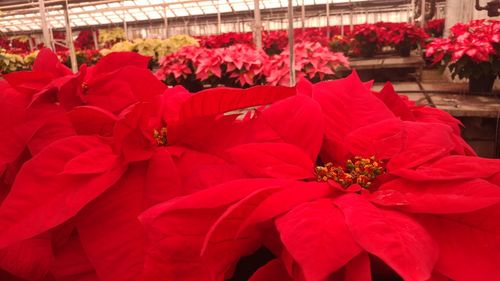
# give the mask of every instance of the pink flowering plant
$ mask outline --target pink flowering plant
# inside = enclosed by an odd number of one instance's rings
[[[207,86],[212,87],[222,84],[228,86],[243,88],[263,83],[262,70],[268,58],[268,56],[262,51],[256,50],[248,45],[239,44],[224,48],[217,48],[213,49],[190,46],[184,47],[179,51],[164,57],[160,61],[160,68],[156,74],[159,79],[164,81],[167,85],[182,85],[193,91],[197,91]]]
[[[316,42],[295,43],[295,71],[298,79],[305,78],[312,82],[317,82],[338,77],[338,70],[349,67],[349,63],[346,57],[341,53],[333,53],[327,48]],[[289,64],[290,66],[289,55],[289,51],[285,50],[282,54],[271,57],[269,63],[264,69],[267,83],[271,85],[277,85],[288,86],[290,81]]]

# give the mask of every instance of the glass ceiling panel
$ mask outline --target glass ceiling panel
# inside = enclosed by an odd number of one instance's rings
[[[167,9],[166,14],[167,18],[190,16],[211,15],[216,14],[218,10],[221,14],[245,11],[252,11],[254,7],[254,0],[202,0],[198,1],[188,0],[116,0],[115,2],[108,0],[93,1],[94,5],[81,5],[77,7],[70,7],[69,11],[70,21],[72,26],[77,27],[88,25],[102,25],[119,23],[124,17],[128,21],[143,21],[161,19],[164,15],[164,6]],[[31,9],[28,13],[19,14],[19,11],[1,11],[1,3],[0,6],[0,31],[5,32],[13,32],[21,30],[28,30],[41,31],[41,23],[40,16],[36,8]],[[61,7],[47,7],[47,20],[50,26],[57,28],[62,28],[64,23],[64,14]],[[260,3],[260,9],[286,8],[289,0],[263,0]],[[300,6],[303,1],[305,6],[314,5],[325,4],[327,0],[297,0],[293,0],[293,6]],[[349,2],[349,0],[329,0],[331,4]],[[352,0],[352,2],[369,1],[367,0]]]

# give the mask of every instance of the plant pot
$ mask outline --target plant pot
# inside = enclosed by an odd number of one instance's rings
[[[403,57],[409,57],[411,52],[411,45],[409,44],[401,44],[396,47],[396,48],[399,53],[400,56]]]
[[[360,49],[360,53],[361,57],[366,58],[371,58],[374,56],[376,49],[376,43],[365,43],[367,44],[363,44]]]
[[[488,75],[483,75],[479,77],[475,78],[476,77],[470,77],[469,80],[469,92],[472,93],[491,93],[492,91],[493,85],[497,75],[491,74]]]

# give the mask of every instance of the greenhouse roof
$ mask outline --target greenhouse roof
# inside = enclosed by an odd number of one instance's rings
[[[254,0],[200,0],[196,1],[188,0],[94,0],[78,0],[74,1],[68,0],[69,14],[72,27],[97,26],[119,24],[124,21],[131,22],[155,20],[159,20],[165,17],[170,18],[193,16],[200,16],[229,13],[252,11],[254,7]],[[17,32],[38,31],[42,29],[38,1],[29,1],[10,0],[0,2],[0,32]],[[48,23],[53,28],[61,28],[65,27],[63,5],[65,1],[55,0],[45,0],[46,6]],[[285,8],[288,4],[288,0],[265,0],[260,2],[260,9],[268,9]],[[328,0],[303,0],[305,6],[326,4]],[[369,2],[366,0],[329,0],[332,5],[351,2]],[[293,0],[293,6],[302,6],[302,0]]]

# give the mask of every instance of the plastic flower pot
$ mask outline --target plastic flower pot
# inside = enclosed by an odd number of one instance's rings
[[[411,52],[411,44],[403,42],[401,44],[397,45],[396,44],[396,49],[401,57],[409,57]]]
[[[364,58],[371,58],[374,56],[376,49],[376,43],[369,42],[362,45],[360,49],[360,55]]]
[[[488,75],[482,75],[478,77],[470,77],[469,82],[469,92],[472,93],[491,93],[492,91],[493,85],[497,75],[491,74]]]

